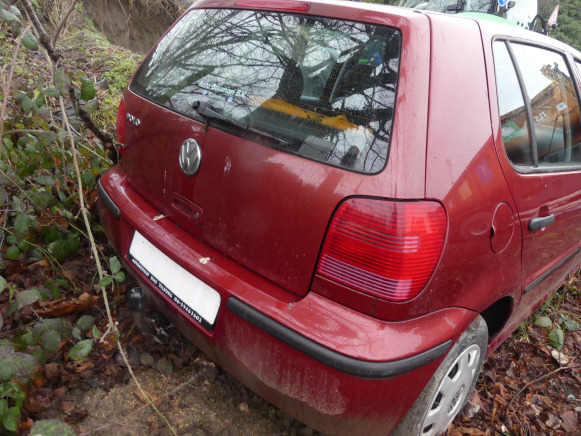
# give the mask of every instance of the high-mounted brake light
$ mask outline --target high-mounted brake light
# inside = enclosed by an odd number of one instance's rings
[[[288,0],[240,0],[235,2],[235,6],[240,7],[259,9],[273,9],[280,10],[303,11],[308,11],[311,5],[307,2]]]
[[[425,286],[432,274],[442,251],[446,227],[446,215],[442,206],[438,203],[429,201],[399,202],[359,198],[348,199],[341,205],[334,216],[324,243],[317,271],[322,276],[365,293],[395,302],[406,301],[416,296]]]
[[[125,138],[126,116],[126,106],[124,98],[122,96],[118,109],[116,121],[117,135],[117,141],[121,144],[125,144]]]

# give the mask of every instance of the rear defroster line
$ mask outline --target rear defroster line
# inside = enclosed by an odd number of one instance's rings
[[[320,362],[334,369],[353,376],[368,379],[383,379],[398,376],[414,370],[435,360],[444,355],[452,344],[451,339],[431,349],[416,355],[399,360],[386,362],[376,362],[366,361],[346,356],[321,345],[284,326],[234,297],[230,297],[227,301],[227,306],[229,310],[255,326],[275,337],[291,347]]]

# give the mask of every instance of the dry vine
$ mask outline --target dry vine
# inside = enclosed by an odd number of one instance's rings
[[[93,235],[89,220],[89,213],[85,205],[82,187],[81,171],[79,166],[74,138],[66,112],[63,97],[59,95],[59,103],[63,117],[62,121],[63,127],[67,132],[73,158],[73,163],[77,179],[76,183],[79,199],[79,204],[93,256],[94,257],[100,281],[105,275],[104,271]],[[158,409],[147,394],[137,379],[128,360],[126,353],[119,339],[119,333],[116,325],[112,317],[106,288],[97,285],[97,289],[102,292],[108,321],[108,326],[115,336],[118,350],[133,380],[141,393],[155,413],[163,419],[172,434],[177,434],[167,419]],[[40,22],[29,0],[22,0],[28,16],[33,24],[43,48],[50,71],[54,74],[61,55],[55,50],[56,34],[52,43],[43,26]],[[75,95],[74,90],[70,86],[69,95],[80,117],[85,124],[105,146],[112,144],[111,138],[96,127],[88,114],[79,107],[79,102]]]

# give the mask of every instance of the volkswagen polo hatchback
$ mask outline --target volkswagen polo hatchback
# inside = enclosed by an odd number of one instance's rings
[[[101,177],[98,185],[102,223],[111,243],[161,312],[213,360],[268,400],[314,428],[333,435],[439,434],[466,403],[485,358],[581,262],[581,125],[579,108],[581,53],[550,38],[483,16],[458,16],[357,2],[272,0],[202,0],[189,9],[147,56],[125,92],[117,115],[121,162]]]

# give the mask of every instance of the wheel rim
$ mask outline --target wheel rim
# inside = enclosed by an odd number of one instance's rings
[[[470,393],[473,381],[478,374],[480,354],[480,346],[473,344],[464,350],[447,370],[446,374],[442,380],[432,399],[429,403],[429,407],[424,418],[420,434],[423,436],[432,436],[440,434],[445,430],[463,405],[466,398]]]

